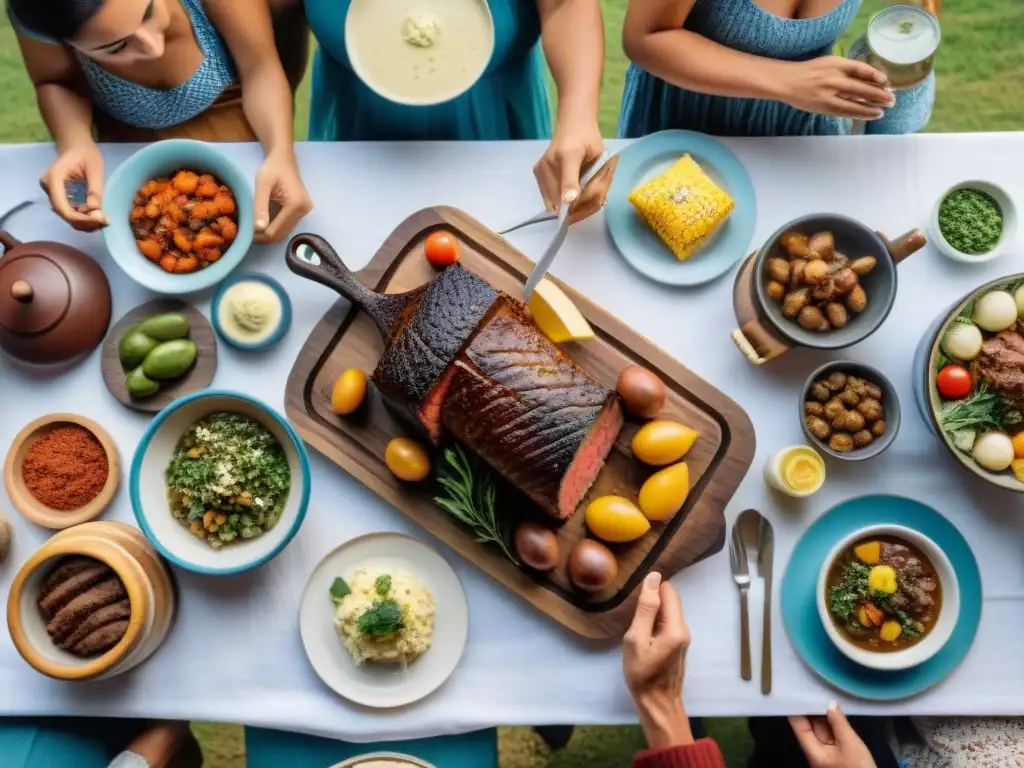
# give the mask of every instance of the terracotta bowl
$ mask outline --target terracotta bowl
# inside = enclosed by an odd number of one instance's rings
[[[139,664],[155,652],[168,633],[176,611],[176,596],[169,572],[140,532],[124,524],[111,522],[93,522],[65,530],[55,535],[27,560],[14,578],[7,603],[8,627],[15,646],[21,656],[36,670],[52,678],[70,681],[108,678],[124,672]],[[56,646],[46,632],[46,618],[38,606],[38,594],[43,581],[62,558],[72,555],[92,557],[110,566],[125,585],[131,604],[131,613],[126,634],[116,646],[101,655],[89,658],[81,658]]]
[[[98,516],[108,507],[117,490],[120,476],[120,464],[117,449],[110,435],[97,423],[85,417],[69,413],[55,413],[40,418],[30,423],[19,432],[8,451],[4,467],[4,484],[13,504],[18,511],[34,523],[47,528],[58,530],[81,524]],[[106,453],[108,464],[108,472],[106,482],[98,495],[85,505],[77,509],[66,511],[49,508],[36,499],[28,489],[22,478],[22,463],[30,447],[45,434],[60,426],[77,425],[90,431],[100,443]]]

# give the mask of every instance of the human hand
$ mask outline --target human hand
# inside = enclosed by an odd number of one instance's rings
[[[817,717],[794,716],[789,718],[790,724],[811,768],[877,768],[868,748],[856,733],[835,702],[829,705],[825,718]]]
[[[623,674],[640,716],[641,725],[652,748],[673,746],[693,742],[693,737],[682,701],[682,689],[685,666],[685,655],[690,643],[690,632],[683,618],[682,607],[678,594],[669,582],[663,582],[660,573],[652,572],[644,580],[634,619],[624,639],[623,658]]]
[[[604,145],[596,119],[560,118],[553,138],[543,155],[534,167],[534,172],[546,209],[552,212],[557,212],[561,204],[574,202],[580,194],[580,178],[584,169],[604,152]]]
[[[40,179],[40,185],[49,198],[53,210],[76,230],[88,232],[104,227],[109,222],[101,209],[103,185],[103,157],[97,145],[90,140],[65,148]],[[87,186],[87,198],[85,203],[76,207],[68,200],[66,184],[73,181],[84,182]]]
[[[287,153],[268,156],[257,174],[255,191],[254,240],[258,243],[270,243],[279,241],[296,226],[299,220],[312,210],[313,202],[301,178],[294,155]],[[271,220],[271,204],[275,204],[281,208]]]
[[[883,115],[883,108],[891,107],[895,102],[895,97],[886,88],[888,81],[884,74],[866,63],[838,56],[824,56],[801,62],[785,63],[785,75],[780,82],[780,100],[795,108],[812,113],[867,120],[880,119]]]

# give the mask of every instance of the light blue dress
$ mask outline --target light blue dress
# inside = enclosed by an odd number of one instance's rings
[[[548,138],[552,132],[546,70],[540,48],[540,23],[535,0],[491,0],[488,4],[494,21],[495,49],[484,75],[467,93],[446,103],[425,107],[398,105],[376,94],[361,81],[351,68],[344,41],[349,0],[305,0],[306,15],[318,43],[313,72],[309,136],[314,141],[366,140],[495,140]]]
[[[620,137],[633,138],[666,129],[686,129],[723,136],[837,135],[850,132],[850,120],[801,111],[779,101],[728,97],[697,93],[673,86],[633,64],[629,68],[624,89],[619,127]],[[830,53],[837,39],[857,15],[862,0],[844,0],[828,14],[809,19],[783,19],[765,11],[752,0],[697,0],[683,27],[735,50],[779,60],[803,61]],[[867,133],[911,133],[920,130],[928,121],[934,101],[934,74],[918,86],[896,92],[896,105],[888,109],[882,119],[865,123]]]

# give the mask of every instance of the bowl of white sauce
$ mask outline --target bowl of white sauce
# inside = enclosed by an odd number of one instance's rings
[[[262,351],[274,345],[285,335],[291,323],[291,305],[287,292],[278,282],[269,276],[257,273],[248,273],[230,277],[222,282],[213,299],[211,313],[212,324],[219,337],[233,347],[246,351]]]
[[[485,0],[411,0],[407,3],[375,0],[352,0],[346,17],[345,44],[353,70],[370,89],[392,102],[413,106],[428,106],[449,101],[463,94],[477,82],[488,66],[495,46],[493,18]]]

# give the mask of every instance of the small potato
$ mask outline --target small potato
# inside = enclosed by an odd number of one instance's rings
[[[823,440],[828,439],[832,431],[828,423],[823,419],[814,415],[808,415],[805,419],[805,423],[812,434],[819,439]]]
[[[873,422],[883,417],[883,410],[881,402],[875,398],[865,397],[857,405],[857,410],[864,418],[867,422]]]
[[[833,277],[833,281],[836,287],[836,293],[839,295],[845,295],[850,293],[854,288],[858,286],[858,276],[849,268],[844,268],[835,273]]]
[[[782,311],[783,315],[788,318],[793,318],[797,317],[810,301],[810,290],[806,288],[802,288],[791,292],[784,297]]]
[[[841,390],[846,386],[847,380],[846,374],[837,371],[830,374],[824,382],[827,388],[834,392],[837,392]]]
[[[786,232],[781,237],[779,242],[784,251],[792,258],[806,259],[809,254],[808,236],[795,232]]]
[[[803,259],[794,259],[791,263],[791,271],[789,285],[791,289],[796,289],[802,286],[803,282],[803,274],[807,264],[807,261]]]
[[[839,397],[833,397],[824,405],[824,414],[831,422],[847,412],[846,406]]]
[[[837,430],[847,431],[851,433],[857,432],[865,427],[865,419],[859,412],[850,410],[841,414],[832,421],[833,428]]]
[[[867,274],[873,270],[877,264],[877,259],[872,256],[866,256],[855,259],[849,266],[859,277]]]
[[[874,438],[870,431],[866,429],[857,432],[853,435],[853,439],[855,447],[859,448],[868,446],[872,443]]]
[[[766,284],[766,292],[769,296],[771,298],[776,301],[782,301],[784,297],[786,289],[782,283],[771,280]]]
[[[886,424],[883,419],[879,419],[872,424],[870,428],[871,433],[876,437],[881,437],[885,432],[886,428]]]
[[[858,284],[850,292],[846,299],[846,305],[849,310],[855,313],[861,313],[867,306],[867,295],[863,287]]]
[[[848,388],[852,390],[860,398],[868,397],[867,384],[863,379],[856,378],[848,382]]]
[[[821,403],[826,403],[831,398],[832,394],[828,388],[821,382],[817,382],[810,388],[810,394],[813,398]]]
[[[790,262],[782,258],[767,259],[766,268],[767,273],[771,280],[784,284],[788,282],[790,278],[791,267]]]
[[[831,300],[835,291],[834,283],[831,277],[825,281],[812,289],[812,298],[816,301],[823,302],[827,302]]]
[[[829,263],[833,276],[849,265],[849,259],[843,254],[837,251],[834,254],[832,259]]]
[[[833,450],[841,453],[851,451],[854,447],[854,440],[851,434],[844,432],[836,432],[829,438],[829,447]]]
[[[808,262],[803,272],[803,282],[810,285],[818,285],[824,282],[830,278],[830,271],[827,263],[819,259],[815,259]]]
[[[820,258],[826,261],[831,261],[835,252],[835,244],[832,232],[825,231],[817,233],[811,236],[808,241],[808,246],[811,252],[817,253]]]
[[[805,403],[805,414],[809,416],[823,416],[825,412],[824,406],[819,402],[815,400],[811,400],[806,402]]]
[[[804,306],[800,311],[796,321],[805,329],[820,332],[829,330],[830,326],[821,311],[816,306]]]
[[[842,328],[848,323],[848,314],[847,310],[842,304],[833,301],[827,304],[825,308],[826,315],[829,321],[834,328]]]
[[[840,401],[848,408],[853,408],[860,403],[860,397],[853,388],[848,385],[837,396]]]
[[[880,401],[882,400],[882,391],[880,387],[869,382],[865,382],[865,387],[867,396]]]

